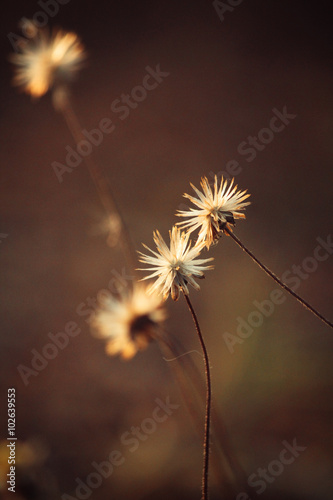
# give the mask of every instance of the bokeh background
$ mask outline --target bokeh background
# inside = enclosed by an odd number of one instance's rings
[[[73,104],[85,129],[94,129],[102,118],[111,118],[116,127],[92,153],[108,177],[138,250],[143,242],[152,246],[152,231],[158,228],[165,237],[177,218],[173,214],[184,201],[182,194],[190,191],[189,182],[199,185],[200,176],[222,172],[230,160],[237,160],[241,170],[235,181],[252,195],[246,221],[237,223],[236,234],[279,275],[312,256],[319,237],[326,241],[332,230],[332,88],[330,3],[245,0],[220,19],[211,1],[110,2],[69,0],[47,24],[78,32],[89,53],[88,63],[72,88]],[[35,102],[11,87],[12,69],[6,59],[12,50],[7,34],[18,33],[17,22],[42,10],[37,1],[13,1],[6,4],[2,17],[1,141],[2,145],[1,196],[1,261],[1,434],[6,437],[6,402],[8,386],[17,388],[17,434],[23,458],[20,499],[55,499],[66,493],[76,498],[77,477],[84,481],[93,470],[92,463],[106,460],[112,450],[121,450],[126,460],[88,497],[95,500],[200,498],[202,436],[197,435],[173,374],[172,362],[166,362],[155,343],[128,363],[106,356],[103,341],[92,337],[84,317],[77,315],[77,307],[106,287],[115,272],[124,272],[123,254],[111,251],[98,229],[105,215],[83,162],[59,184],[51,165],[55,161],[64,162],[66,145],[75,145],[59,114],[54,113],[50,94]],[[236,335],[237,317],[246,319],[277,286],[226,236],[211,252],[215,259],[215,271],[208,273],[199,293],[191,292],[211,358],[215,406],[225,424],[235,454],[247,477],[277,460],[286,440],[307,447],[259,496],[267,499],[330,500],[333,489],[333,466],[332,331],[289,296],[231,353],[225,341],[225,332]],[[40,352],[48,341],[48,333],[61,332],[69,321],[75,321],[82,332],[25,386],[16,368],[20,364],[31,367],[32,348]],[[332,320],[332,254],[301,282],[298,292]],[[113,101],[142,83],[146,66],[158,66],[170,75],[122,121],[110,108]],[[132,453],[121,442],[122,434],[151,416],[158,398],[167,399],[181,406]],[[239,144],[269,125],[273,108],[284,108],[297,117],[249,162],[238,150]],[[180,339],[185,351],[200,349],[184,300],[172,304],[169,299],[167,329]],[[216,476],[211,472],[211,499],[234,498],[243,490],[230,490],[222,472]],[[190,355],[203,375],[202,356],[194,352]],[[5,454],[0,469],[5,472]],[[189,385],[189,399],[195,398]],[[250,488],[253,499],[257,489]]]

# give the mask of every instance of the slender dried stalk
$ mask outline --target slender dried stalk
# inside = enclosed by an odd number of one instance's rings
[[[129,233],[119,209],[116,203],[109,184],[102,170],[94,161],[91,155],[88,155],[83,158],[94,184],[102,204],[108,217],[109,228],[108,243],[110,247],[115,247],[119,244],[123,251],[128,265],[135,272],[136,264],[136,256],[132,242]],[[74,140],[77,144],[82,140],[86,140],[82,133],[82,129],[79,121],[71,103],[68,90],[64,87],[58,87],[54,90],[53,97],[53,101],[55,109],[61,112]]]
[[[248,486],[246,474],[233,450],[226,426],[221,415],[216,409],[212,397],[211,418],[211,428],[212,442],[211,446],[215,447],[219,457],[216,457],[216,453],[211,457],[212,465],[215,470],[216,479],[221,483],[221,491],[225,494],[227,490],[231,497],[241,491],[247,492],[249,499],[252,494]],[[195,392],[200,402],[202,401],[204,385],[197,366],[194,362],[191,353],[195,352],[200,355],[199,351],[192,351],[186,352],[178,337],[179,336],[171,336],[170,332],[165,332],[165,337],[157,339],[161,348],[166,347],[170,356],[176,356],[166,360],[172,362],[171,364],[176,373],[175,375],[180,386],[185,402],[189,407],[189,411],[194,420],[198,432],[202,433],[198,424],[200,414],[193,405],[191,399],[188,395],[188,390],[184,385],[185,375]],[[224,462],[234,480],[230,480],[222,465],[222,461]],[[179,365],[177,369],[179,363],[184,366],[182,370]]]
[[[322,315],[312,306],[297,294],[283,282],[266,266],[243,244],[235,234],[226,227],[223,231],[226,233],[237,243],[242,250],[246,252],[259,267],[269,276],[280,286],[284,289],[297,300],[306,308],[322,321],[329,327],[333,328],[333,324]]]
[[[208,498],[209,453],[210,431],[211,398],[211,380],[208,353],[205,344],[198,321],[197,317],[192,305],[188,296],[183,292],[184,297],[192,316],[200,342],[204,357],[206,381],[206,403],[205,426],[203,461],[202,490],[202,500],[207,500]]]
[[[170,333],[166,333],[166,337],[156,339],[164,356],[173,357],[170,359],[163,357],[164,361],[173,361],[169,363],[172,373],[177,383],[194,425],[196,432],[201,436],[202,430],[201,421],[202,415],[201,410],[202,396],[202,379],[196,366],[191,359],[194,371],[188,371],[182,366],[184,354],[184,349],[179,350],[176,346],[175,339],[170,337]],[[231,497],[239,491],[241,491],[228,476],[226,469],[223,465],[223,460],[230,469],[230,464],[223,453],[223,447],[221,443],[219,448],[218,443],[219,436],[216,436],[217,439],[213,441],[213,447],[215,444],[216,452],[212,457],[212,466],[215,477],[216,483],[220,485],[221,494],[223,495],[227,492]],[[220,417],[216,413],[214,422]],[[193,395],[191,385],[193,385],[195,392]],[[186,355],[186,359],[191,357]],[[212,418],[214,409],[212,408]],[[195,351],[199,354],[199,351]]]

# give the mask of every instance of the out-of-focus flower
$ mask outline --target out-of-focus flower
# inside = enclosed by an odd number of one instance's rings
[[[162,323],[166,318],[166,312],[163,306],[161,298],[155,295],[148,295],[144,286],[136,285],[132,291],[123,291],[119,297],[115,297],[110,294],[104,295],[100,298],[100,303],[91,322],[91,325],[94,335],[107,339],[106,352],[111,355],[115,355],[119,354],[124,359],[129,359],[133,357],[137,351],[145,349],[150,342],[155,339],[157,335]]]
[[[189,242],[189,233],[182,232],[175,225],[170,232],[170,250],[167,246],[164,240],[158,231],[154,232],[154,239],[158,252],[153,251],[145,245],[142,245],[154,255],[146,255],[140,252],[140,262],[154,266],[149,268],[139,270],[149,270],[154,272],[143,279],[158,277],[154,284],[148,289],[152,293],[157,292],[163,295],[164,300],[168,297],[170,292],[173,300],[178,300],[180,289],[187,295],[189,294],[188,283],[198,291],[200,287],[193,278],[203,278],[205,270],[212,269],[213,266],[206,266],[207,262],[213,260],[213,258],[194,260],[199,256],[202,249],[202,245],[198,245],[191,248],[191,242]]]
[[[48,452],[43,444],[35,440],[25,441],[25,442],[18,440],[15,445],[15,468],[21,471],[34,467],[41,466],[45,460],[48,454]],[[10,471],[9,456],[8,440],[2,440],[0,443],[0,490],[8,490],[8,475]]]
[[[21,46],[20,53],[11,55],[10,60],[16,67],[13,83],[25,92],[36,98],[40,97],[46,93],[56,82],[63,83],[70,81],[82,65],[82,61],[86,58],[86,54],[82,45],[78,37],[75,33],[59,30],[50,35],[47,31],[39,30],[35,30],[33,38]]]
[[[197,198],[184,193],[184,197],[189,199],[198,209],[191,208],[187,211],[180,211],[176,215],[182,217],[187,217],[190,219],[177,224],[183,228],[188,228],[189,233],[199,229],[199,235],[198,242],[204,242],[208,249],[219,237],[226,228],[232,231],[232,226],[235,225],[235,219],[245,218],[244,214],[240,212],[251,202],[244,202],[250,196],[246,191],[239,191],[237,185],[233,186],[234,178],[228,186],[228,181],[222,178],[219,187],[217,176],[215,176],[214,186],[213,191],[206,177],[201,179],[202,192],[197,189],[192,183],[191,186],[199,198]]]

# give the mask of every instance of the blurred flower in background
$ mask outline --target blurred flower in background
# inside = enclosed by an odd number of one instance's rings
[[[35,98],[41,97],[58,81],[62,83],[72,80],[76,72],[80,69],[82,62],[86,57],[84,49],[78,37],[75,33],[60,30],[56,31],[51,35],[45,30],[39,30],[35,28],[29,31],[34,36],[21,47],[21,52],[14,54],[10,57],[11,62],[16,66],[16,71],[13,82],[17,86],[21,87],[23,91]]]
[[[162,299],[154,295],[148,295],[144,286],[135,286],[132,292],[123,291],[118,299],[110,294],[104,295],[100,298],[100,305],[95,314],[91,322],[92,329],[96,335],[107,339],[107,343],[106,350],[108,354],[113,355],[120,354],[123,359],[130,359],[140,350],[145,349],[151,341],[155,338],[162,323],[166,318],[166,312],[162,305]]]
[[[10,466],[8,463],[8,440],[0,441],[0,499],[14,498],[18,500],[54,500],[59,498],[58,484],[57,480],[46,464],[50,452],[46,444],[39,439],[31,438],[24,441],[16,440],[15,451],[14,480],[12,481],[15,485],[12,490],[8,490],[10,477]]]

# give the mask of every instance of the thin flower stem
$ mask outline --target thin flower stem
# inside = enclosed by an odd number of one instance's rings
[[[273,272],[262,263],[254,255],[238,238],[227,226],[224,230],[239,246],[244,251],[251,257],[264,272],[268,275],[280,286],[284,289],[303,305],[303,306],[309,310],[329,327],[333,328],[333,324],[323,316],[307,302],[298,295],[290,288],[276,276]]]
[[[241,491],[246,492],[250,498],[253,493],[250,489],[247,482],[247,475],[239,462],[231,444],[226,425],[221,414],[219,414],[215,407],[212,396],[211,417],[211,432],[213,439],[213,445],[222,453],[222,457],[217,457],[214,462],[215,454],[212,458],[217,473],[217,466],[224,459],[226,465],[230,470],[234,480],[234,493]],[[159,344],[165,345],[171,355],[176,357],[171,359],[178,363],[183,364],[186,369],[185,372],[198,397],[201,401],[203,397],[202,394],[203,382],[198,369],[192,358],[189,354],[195,352],[199,354],[199,351],[190,351],[186,354],[184,347],[177,336],[173,336],[168,332],[165,331],[167,337],[158,338]],[[228,480],[227,475],[223,469],[219,473],[219,479],[225,487]],[[174,367],[174,362],[170,364]],[[184,375],[182,371],[180,377]],[[185,399],[186,403],[189,398]]]
[[[132,242],[127,228],[119,209],[118,208],[108,182],[101,168],[94,161],[90,154],[83,158],[94,184],[104,209],[108,216],[109,228],[108,244],[114,248],[118,243],[122,247],[127,262],[132,271],[135,271],[136,265],[136,256]],[[72,106],[68,91],[65,87],[59,87],[54,90],[53,99],[55,109],[61,112],[66,123],[72,135],[74,140],[77,144],[82,140],[86,140],[82,133],[82,128],[75,112]]]
[[[172,358],[178,360],[174,363],[169,363],[171,371],[176,380],[197,433],[201,435],[202,430],[201,425],[201,420],[202,416],[201,411],[202,396],[201,385],[202,379],[198,370],[194,373],[197,377],[193,379],[193,373],[190,374],[183,370],[178,361],[180,357]],[[216,452],[212,458],[211,468],[215,474],[216,483],[221,485],[221,494],[224,495],[227,490],[231,498],[235,492],[240,491],[232,482],[228,476],[226,469],[223,465],[224,456],[218,456]],[[169,332],[167,338],[157,337],[159,347],[164,355],[173,356],[178,352],[174,343],[171,339]],[[195,394],[191,393],[189,385],[189,380],[193,385],[195,390]],[[222,452],[222,450],[215,450]],[[215,442],[215,446],[218,444]]]
[[[205,427],[203,462],[202,491],[202,500],[208,500],[208,484],[209,462],[209,452],[210,430],[211,399],[211,380],[209,363],[209,359],[207,351],[201,331],[196,314],[190,301],[189,297],[183,291],[183,295],[191,313],[201,345],[204,356],[205,369],[206,381],[206,404]]]

